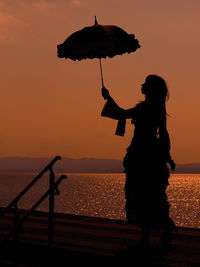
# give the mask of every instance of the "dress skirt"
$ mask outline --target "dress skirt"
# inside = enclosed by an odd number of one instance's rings
[[[169,221],[169,210],[170,206],[167,197],[166,191],[168,184],[169,170],[165,161],[160,156],[156,147],[141,146],[137,148],[137,146],[132,145],[127,149],[127,153],[124,159],[123,163],[125,170],[126,175],[125,190],[126,205],[125,207],[126,213],[126,217],[129,223],[134,224],[140,225],[141,227],[148,226],[152,228],[158,229],[162,227],[166,223]]]

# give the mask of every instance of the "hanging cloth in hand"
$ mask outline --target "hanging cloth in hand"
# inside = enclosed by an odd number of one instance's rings
[[[116,104],[111,106],[107,100],[106,102],[101,113],[101,116],[106,117],[113,119],[118,120],[117,126],[115,134],[120,136],[124,136],[125,132],[126,119],[121,117],[121,111],[122,109]]]

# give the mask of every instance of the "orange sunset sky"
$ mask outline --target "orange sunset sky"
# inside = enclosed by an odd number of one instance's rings
[[[52,157],[56,155],[75,158],[86,157],[122,159],[131,140],[134,129],[129,120],[125,137],[114,136],[116,121],[100,117],[104,101],[101,95],[101,84],[98,60],[86,60],[78,62],[57,58],[57,45],[63,42],[70,34],[86,26],[94,24],[94,16],[97,16],[99,24],[110,24],[117,25],[130,33],[134,33],[141,45],[140,49],[133,53],[102,60],[105,84],[114,98],[121,107],[126,108],[132,107],[143,98],[140,91],[141,85],[148,74],[158,74],[166,80],[170,93],[170,98],[167,103],[168,119],[168,130],[171,137],[171,155],[177,163],[200,162],[200,33],[200,0],[195,0],[91,0],[0,0],[0,38],[1,80],[0,117],[1,121],[0,136],[0,157],[10,156],[35,157]]]

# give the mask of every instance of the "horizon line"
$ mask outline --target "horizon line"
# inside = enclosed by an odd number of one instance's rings
[[[14,158],[21,159],[51,159],[55,157],[56,156],[0,156],[0,160],[3,159],[16,159]],[[123,161],[123,159],[107,158],[99,157],[101,158],[93,157],[81,157],[77,158],[66,156],[61,156],[61,159],[65,159],[80,160],[86,159],[95,160],[108,160]],[[195,162],[179,163],[181,162],[177,163],[176,164],[176,165],[180,165],[195,164],[200,164],[200,160],[199,162]]]

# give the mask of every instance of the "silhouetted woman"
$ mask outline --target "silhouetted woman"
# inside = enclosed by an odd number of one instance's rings
[[[134,135],[123,161],[126,175],[125,191],[126,203],[126,216],[129,223],[140,225],[142,228],[142,233],[140,243],[144,246],[148,244],[149,235],[150,229],[163,229],[163,234],[162,241],[164,245],[168,244],[171,240],[171,232],[174,227],[174,223],[169,216],[169,210],[170,206],[167,199],[166,190],[168,185],[169,171],[167,163],[169,163],[173,171],[175,168],[175,164],[170,155],[170,140],[166,125],[166,99],[168,96],[168,90],[165,81],[160,77],[156,75],[148,75],[140,91],[145,95],[145,100],[141,102],[134,107],[130,109],[125,110],[119,107],[111,97],[108,90],[102,87],[102,94],[107,103],[110,107],[114,115],[119,121],[118,126],[123,128],[125,124],[125,119],[132,119],[132,122],[135,126]]]

